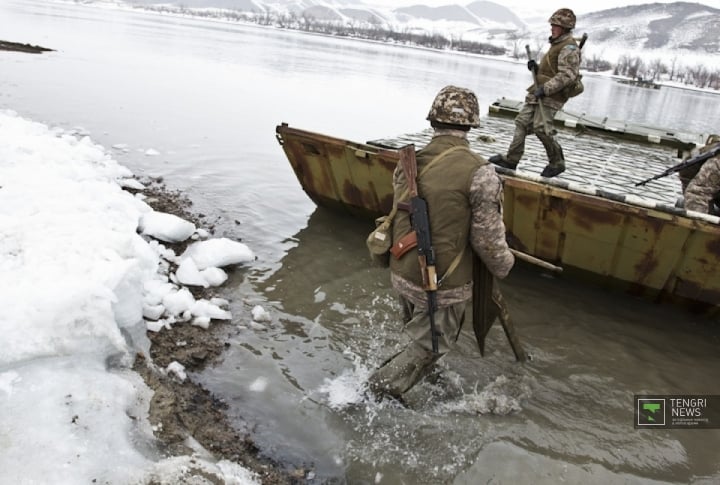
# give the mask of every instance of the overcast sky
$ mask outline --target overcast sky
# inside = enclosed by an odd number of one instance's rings
[[[520,15],[531,13],[543,14],[546,12],[552,13],[556,9],[564,7],[570,8],[574,10],[576,14],[580,14],[600,10],[630,5],[635,5],[653,3],[671,3],[676,0],[605,0],[602,2],[587,2],[586,0],[581,2],[524,0],[498,0],[494,2],[503,5]],[[381,3],[385,5],[402,6],[421,4],[432,6],[446,5],[455,3],[466,6],[474,0],[390,0],[382,1],[374,0],[378,3]],[[720,9],[720,0],[701,0],[697,3]]]

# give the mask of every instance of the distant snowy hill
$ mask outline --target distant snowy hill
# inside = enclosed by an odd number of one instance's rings
[[[372,26],[397,31],[427,32],[465,40],[488,43],[503,48],[511,55],[524,50],[524,44],[530,44],[535,52],[545,47],[549,31],[546,19],[522,19],[509,9],[499,3],[483,0],[432,7],[421,4],[395,9],[375,4],[378,0],[126,0],[129,4],[143,6],[162,5],[188,9],[221,9],[258,17],[290,17],[322,22],[333,22],[339,25]],[[720,10],[697,3],[677,2],[665,4],[653,3],[602,10],[579,16],[576,29],[577,35],[587,32],[590,38],[585,51],[588,55],[604,56],[613,62],[620,54],[638,55],[645,51],[651,51],[660,56],[682,52],[682,56],[717,57],[716,65],[720,60]]]
[[[189,8],[209,8],[226,9],[258,14],[293,15],[310,17],[317,20],[371,22],[389,25],[403,25],[413,27],[417,24],[428,25],[435,23],[446,26],[454,24],[455,30],[461,31],[476,28],[512,30],[525,30],[526,24],[509,9],[498,3],[487,1],[470,2],[464,5],[453,4],[437,7],[429,7],[421,4],[392,10],[387,7],[357,0],[353,1],[333,0],[155,0],[125,0],[128,4],[145,6],[154,5],[172,5]]]
[[[579,19],[584,28],[595,42],[616,44],[639,49],[656,49],[660,48],[683,49],[713,53],[720,53],[720,10],[696,3],[677,2],[668,4],[660,4],[656,3],[636,6],[630,6],[600,11],[585,15]]]
[[[395,9],[393,13],[399,22],[410,23],[417,21],[427,20],[440,23],[456,22],[458,28],[483,28],[489,30],[499,29],[508,30],[518,30],[522,31],[526,29],[525,23],[510,10],[502,5],[489,1],[475,1],[464,6],[453,4],[436,7],[431,7],[419,5]]]

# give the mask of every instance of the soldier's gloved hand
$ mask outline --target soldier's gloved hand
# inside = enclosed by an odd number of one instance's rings
[[[540,99],[544,97],[545,97],[545,93],[544,86],[541,85],[535,90],[534,95],[536,98]]]
[[[531,72],[537,73],[538,69],[538,65],[536,61],[532,59],[527,62],[527,64],[528,70],[533,71]]]

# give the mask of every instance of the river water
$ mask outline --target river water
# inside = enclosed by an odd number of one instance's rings
[[[517,365],[499,327],[491,330],[484,359],[475,354],[471,337],[464,337],[462,350],[440,365],[437,374],[411,392],[408,408],[367,400],[362,391],[367,374],[403,342],[397,334],[398,312],[385,270],[368,267],[364,242],[368,224],[316,209],[299,186],[273,132],[279,122],[360,142],[423,129],[432,97],[446,83],[469,87],[477,92],[483,110],[498,97],[519,98],[530,79],[524,64],[178,17],[52,2],[6,0],[0,4],[0,38],[57,49],[42,55],[0,52],[0,106],[40,122],[88,134],[138,175],[162,176],[170,187],[185,191],[217,235],[240,239],[256,251],[257,262],[234,270],[221,291],[231,299],[235,325],[227,336],[228,348],[220,364],[194,377],[229,404],[228,414],[253,437],[266,455],[313,471],[309,483],[465,484],[648,483],[719,483],[720,475],[720,430],[634,430],[633,394],[720,394],[720,332],[715,320],[601,288],[578,285],[518,266],[502,286],[518,331],[533,360]],[[570,101],[568,110],[705,134],[720,125],[719,96],[678,89],[645,90],[585,75],[586,94]],[[272,322],[252,324],[251,309],[260,304],[272,315]]]

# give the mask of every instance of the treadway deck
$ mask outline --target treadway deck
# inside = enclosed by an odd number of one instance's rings
[[[525,154],[516,171],[497,167],[498,172],[510,174],[580,192],[647,207],[656,208],[673,213],[685,212],[675,208],[676,203],[682,195],[680,178],[675,174],[651,182],[638,188],[634,184],[661,172],[681,161],[676,149],[656,144],[634,142],[592,132],[559,128],[556,136],[563,149],[566,160],[566,171],[553,179],[542,178],[539,174],[548,162],[544,148],[535,135],[530,135],[526,140]],[[504,153],[511,141],[514,130],[513,120],[502,117],[490,116],[482,119],[480,127],[469,132],[468,139],[473,150],[486,158],[498,153]],[[408,144],[415,144],[417,150],[430,142],[433,131],[429,129],[418,133],[401,135],[390,138],[368,141],[367,144],[388,148],[399,148]]]

